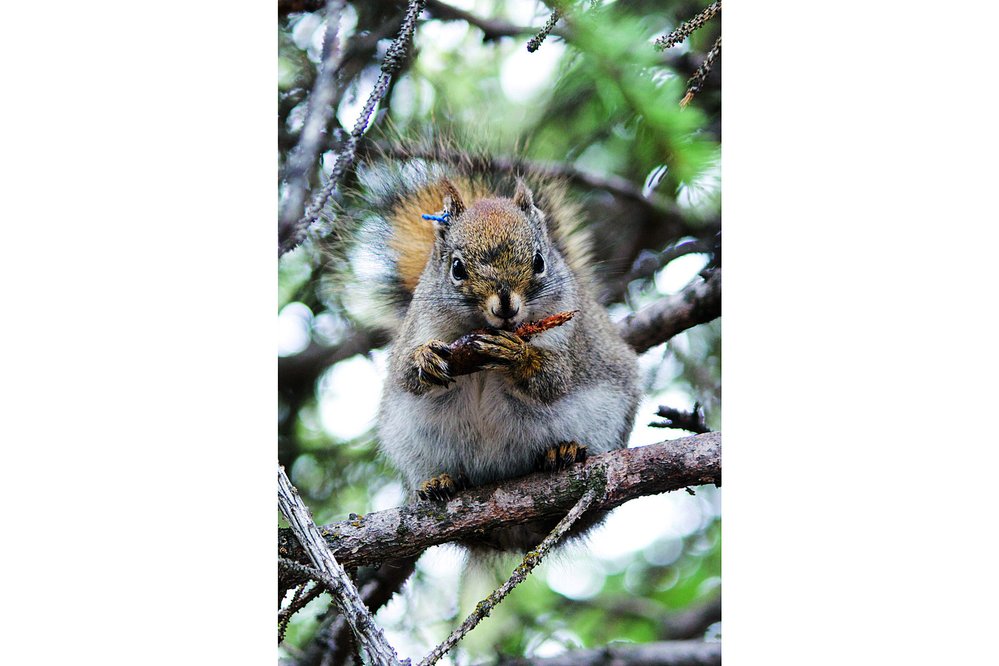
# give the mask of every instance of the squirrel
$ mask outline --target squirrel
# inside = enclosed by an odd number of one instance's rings
[[[397,304],[396,328],[390,345],[388,370],[376,422],[381,451],[404,477],[405,485],[424,499],[444,501],[461,489],[520,476],[540,469],[555,471],[596,454],[626,447],[640,397],[636,354],[618,335],[604,308],[595,300],[593,271],[580,207],[570,199],[566,182],[522,167],[517,175],[495,169],[489,160],[437,148],[429,157],[386,159],[360,173],[364,229],[377,231],[361,243],[388,269],[379,282]],[[449,374],[449,343],[474,329],[489,331],[477,337],[476,351],[489,357],[485,370],[457,377]],[[535,546],[557,521],[500,529],[481,542],[488,548],[516,551]],[[525,342],[513,332],[518,325],[563,311],[576,311],[572,319]],[[580,527],[580,531],[602,518],[601,514]]]

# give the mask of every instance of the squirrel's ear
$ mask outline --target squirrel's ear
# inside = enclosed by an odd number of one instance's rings
[[[449,179],[445,178],[441,180],[441,185],[444,192],[443,201],[443,210],[451,220],[456,218],[465,212],[465,205],[457,189]]]
[[[526,214],[530,214],[534,206],[533,195],[531,191],[519,177],[516,183],[516,187],[513,199],[514,203]]]

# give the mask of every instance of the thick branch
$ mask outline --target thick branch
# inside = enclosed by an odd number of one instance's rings
[[[330,589],[335,604],[351,626],[359,643],[367,654],[372,664],[383,665],[400,663],[395,651],[388,643],[379,627],[375,624],[371,615],[353,584],[326,544],[309,511],[302,501],[283,468],[278,466],[278,492],[279,506],[298,542],[304,546],[303,550],[316,569],[316,578]]]
[[[721,268],[713,270],[708,280],[697,279],[678,293],[655,303],[627,317],[618,324],[619,333],[639,354],[679,333],[696,325],[708,322],[721,315]]]
[[[490,485],[463,491],[445,505],[437,502],[423,501],[324,526],[321,530],[330,549],[343,566],[352,567],[416,555],[433,545],[464,539],[474,540],[477,536],[499,527],[564,516],[588,489],[597,485],[605,485],[607,492],[593,503],[592,510],[608,510],[637,497],[711,483],[721,485],[721,434],[716,432],[632,449],[619,450],[591,458],[585,463],[556,474],[535,474],[496,485]],[[279,532],[279,555],[302,562],[308,561],[305,551],[286,529]]]
[[[681,641],[665,641],[641,644],[620,643],[589,650],[574,650],[555,657],[529,659],[517,659],[502,662],[504,666],[710,666],[721,664],[721,642]]]

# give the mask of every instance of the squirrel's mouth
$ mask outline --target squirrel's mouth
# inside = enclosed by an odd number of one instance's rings
[[[495,329],[499,329],[509,331],[515,330],[523,321],[523,317],[518,316],[511,318],[502,318],[490,315],[486,315],[485,319],[488,326]]]
[[[484,313],[484,317],[488,326],[497,329],[512,331],[516,329],[525,319],[525,313],[522,311],[511,317],[505,317],[499,316],[493,313]]]

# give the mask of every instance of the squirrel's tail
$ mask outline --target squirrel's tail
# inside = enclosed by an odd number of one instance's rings
[[[441,211],[444,196],[442,181],[446,178],[454,185],[466,204],[485,197],[512,197],[519,177],[531,188],[536,205],[545,212],[550,234],[577,277],[590,280],[589,238],[582,226],[582,209],[569,198],[567,182],[515,159],[491,157],[485,150],[477,153],[464,152],[447,140],[426,140],[418,142],[393,141],[389,148],[382,149],[358,169],[358,185],[345,202],[345,212],[356,221],[357,241],[351,262],[358,281],[367,293],[366,300],[389,306],[368,312],[392,331],[403,316],[432,251],[434,240],[434,225],[421,216]]]

